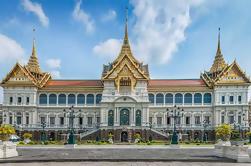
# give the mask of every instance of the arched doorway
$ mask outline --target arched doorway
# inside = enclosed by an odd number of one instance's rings
[[[128,133],[124,131],[121,133],[121,142],[128,142]]]
[[[109,110],[108,115],[108,126],[113,126],[114,124],[114,111],[113,110]]]
[[[124,108],[124,110],[123,108],[120,112],[120,125],[129,125],[129,110]]]

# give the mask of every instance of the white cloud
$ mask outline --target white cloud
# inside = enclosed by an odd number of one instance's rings
[[[130,2],[133,7],[133,13],[135,17],[135,23],[131,31],[130,40],[135,56],[137,56],[140,61],[144,61],[146,63],[150,62],[155,63],[164,64],[168,62],[174,53],[178,50],[178,46],[181,42],[185,40],[185,32],[191,21],[190,16],[190,8],[199,6],[204,0],[182,0],[178,1],[176,0],[151,0],[145,1],[131,0]],[[105,52],[110,52],[109,48],[112,45],[105,45],[110,39],[102,43],[104,53]],[[116,55],[115,51],[112,53],[115,57]],[[102,49],[98,52],[102,53]]]
[[[72,15],[74,19],[75,20],[81,23],[84,27],[87,33],[91,33],[93,32],[95,28],[94,25],[94,21],[84,10],[80,8],[82,2],[83,1],[79,0],[76,4],[74,9]]]
[[[45,61],[47,62],[46,63],[49,68],[54,69],[62,67],[61,66],[61,60],[59,59],[49,59]]]
[[[102,18],[103,23],[104,22],[114,20],[117,16],[117,14],[115,10],[110,9]]]
[[[110,60],[114,59],[119,53],[121,47],[122,41],[117,39],[111,39],[113,38],[109,39],[104,42],[102,42],[95,46],[93,49],[94,54],[98,55],[102,57],[106,57]]]
[[[48,18],[45,14],[41,5],[41,4],[33,2],[32,2],[29,0],[22,0],[22,4],[25,10],[29,12],[31,12],[36,15],[43,26],[48,27],[49,23],[49,19]]]
[[[56,70],[54,70],[50,72],[54,80],[55,79],[61,78],[61,76],[60,71]]]
[[[6,61],[21,60],[23,59],[24,51],[24,50],[19,43],[18,43],[14,40],[2,34],[0,34],[0,63],[5,63]]]

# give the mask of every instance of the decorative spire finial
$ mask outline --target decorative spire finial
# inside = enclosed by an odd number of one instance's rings
[[[127,28],[128,24],[127,26],[128,22],[128,7],[126,7],[125,12],[125,33],[124,40],[124,44],[128,44],[128,26]]]
[[[213,65],[212,66],[210,70],[210,72],[214,73],[217,72],[221,71],[226,65],[227,65],[221,52],[220,39],[220,28],[219,26],[218,33],[218,43],[217,50]]]
[[[220,28],[219,26],[218,33],[218,41],[217,54],[219,54],[220,56],[221,52],[220,41]]]
[[[32,52],[30,58],[28,62],[27,67],[30,71],[30,72],[35,73],[41,73],[41,72],[38,60],[36,50],[35,39],[34,35],[35,37],[35,28],[33,28],[33,37]]]

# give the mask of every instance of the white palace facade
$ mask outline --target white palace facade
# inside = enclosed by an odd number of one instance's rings
[[[248,88],[250,84],[250,80],[242,70],[235,59],[230,65],[226,63],[222,54],[220,44],[220,37],[218,40],[218,46],[213,64],[209,70],[201,73],[199,79],[151,79],[149,74],[148,65],[141,63],[134,57],[130,47],[126,24],[125,29],[124,40],[119,55],[113,62],[103,66],[103,71],[100,80],[56,80],[51,77],[50,73],[43,72],[40,68],[36,50],[35,43],[33,43],[32,53],[29,60],[28,64],[23,66],[17,63],[2,81],[1,85],[4,90],[3,109],[3,123],[12,125],[16,127],[17,132],[21,137],[24,132],[32,132],[34,139],[40,140],[42,131],[46,132],[47,138],[52,140],[59,139],[64,139],[69,127],[69,108],[73,106],[75,119],[74,124],[75,133],[79,139],[107,139],[109,133],[112,133],[115,141],[133,141],[135,133],[139,133],[143,139],[147,140],[152,139],[167,139],[173,130],[174,124],[174,118],[171,117],[171,110],[180,108],[181,112],[180,116],[176,121],[177,131],[182,135],[182,139],[201,139],[202,135],[206,133],[209,139],[214,140],[214,129],[219,125],[225,123],[229,123],[234,126],[239,126],[243,132],[249,131],[248,114],[249,107],[248,102]],[[41,123],[45,124],[44,129]]]

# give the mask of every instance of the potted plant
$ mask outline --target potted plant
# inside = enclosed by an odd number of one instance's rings
[[[24,142],[27,144],[31,141],[32,135],[31,133],[25,133],[23,134]]]
[[[251,143],[251,131],[247,132],[246,134],[249,138],[249,143]]]
[[[136,133],[134,136],[135,141],[134,142],[134,143],[138,143],[141,139],[141,137],[139,133]]]
[[[113,135],[114,134],[110,133],[108,135],[108,142],[111,144],[113,144]]]
[[[2,124],[0,127],[0,139],[3,141],[8,141],[11,135],[14,134],[15,134],[15,130],[14,127],[8,124]]]
[[[230,125],[228,124],[223,124],[219,126],[218,126],[215,131],[216,133],[216,137],[222,141],[218,142],[223,145],[231,145],[230,141],[229,141],[230,139],[232,130]]]

